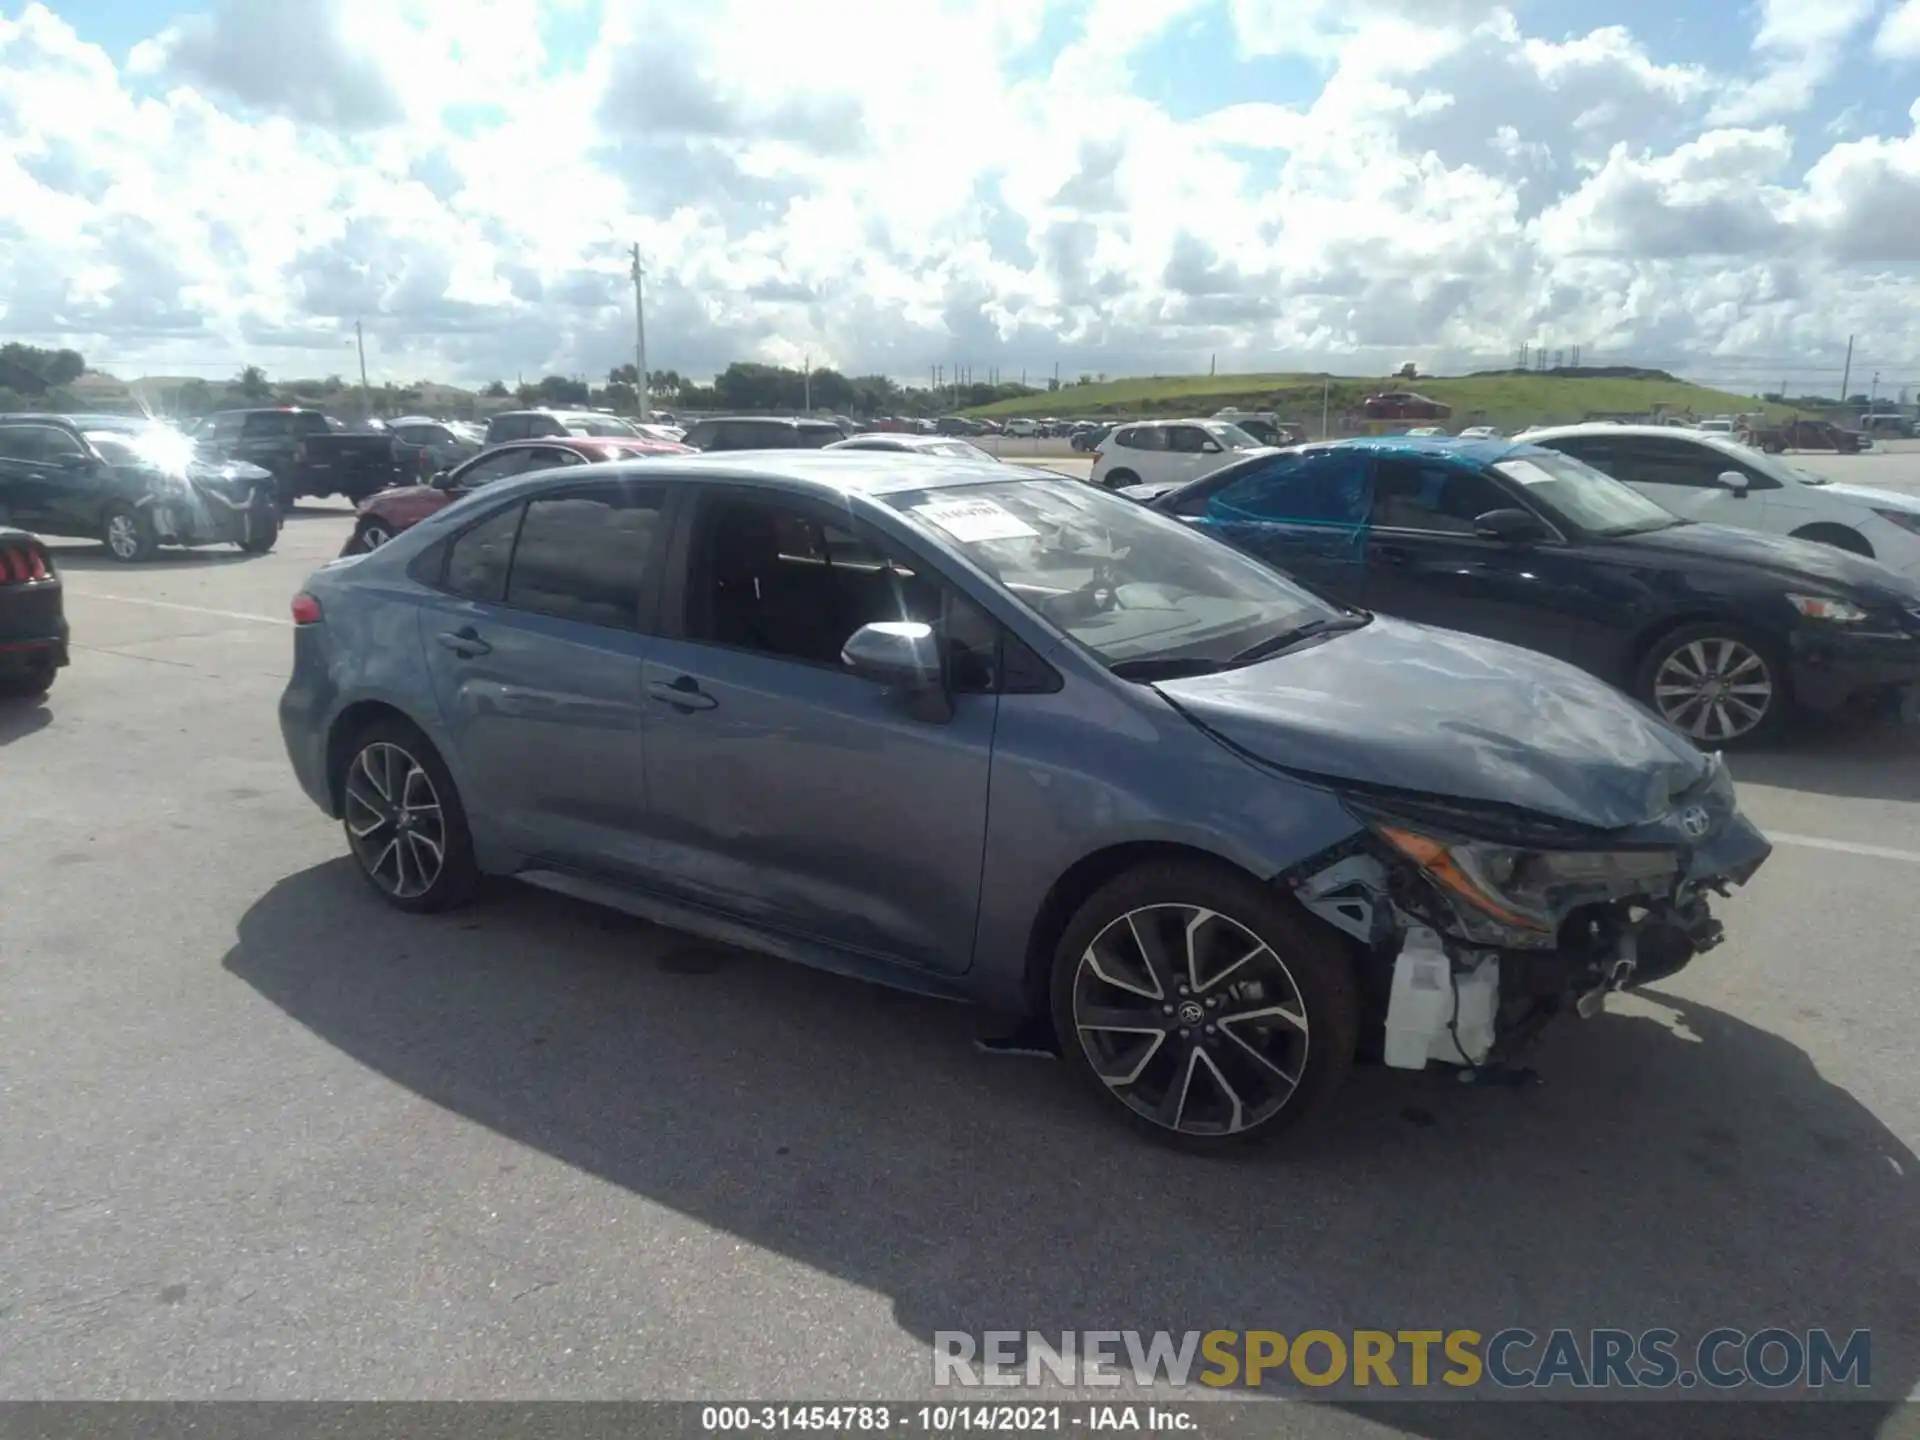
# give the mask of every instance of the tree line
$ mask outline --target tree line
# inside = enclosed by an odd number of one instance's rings
[[[882,375],[848,376],[830,367],[803,369],[736,361],[705,384],[671,369],[648,371],[649,406],[665,410],[771,412],[811,410],[860,416],[931,416],[1042,392],[1014,382],[905,387]],[[231,407],[276,403],[300,403],[358,410],[363,402],[358,386],[337,375],[275,382],[258,365],[247,365],[229,381],[185,380],[148,400],[170,413],[189,417]],[[70,387],[87,370],[83,355],[71,349],[52,350],[10,342],[0,346],[0,411],[85,409],[84,402]],[[479,389],[478,398],[493,402],[508,400],[529,406],[590,405],[632,414],[638,407],[635,365],[614,366],[599,384],[582,377],[551,374],[512,387],[498,378]],[[388,383],[370,387],[365,401],[373,413],[392,417],[422,407],[424,381],[411,386]]]

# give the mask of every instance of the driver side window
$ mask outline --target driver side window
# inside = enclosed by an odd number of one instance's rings
[[[991,692],[998,684],[999,625],[974,604],[875,537],[778,501],[720,496],[704,501],[695,536],[687,621],[690,638],[761,655],[839,670],[844,642],[864,624],[888,621],[919,621],[933,626],[944,642],[954,688],[961,692]]]

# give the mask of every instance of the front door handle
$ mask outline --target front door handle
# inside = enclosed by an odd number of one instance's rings
[[[693,676],[683,675],[672,681],[653,681],[648,686],[649,695],[684,712],[712,709],[718,705],[718,699],[700,689],[698,681]]]
[[[1413,559],[1412,552],[1403,548],[1391,546],[1380,546],[1374,552],[1382,563],[1389,566],[1402,567],[1410,565]]]
[[[456,631],[440,632],[437,637],[438,643],[463,658],[475,658],[489,654],[492,648],[471,626],[465,626]]]

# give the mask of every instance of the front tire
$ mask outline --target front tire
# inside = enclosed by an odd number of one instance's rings
[[[1650,646],[1637,672],[1634,694],[1703,749],[1738,748],[1767,740],[1783,726],[1791,707],[1784,657],[1774,644],[1738,625],[1704,622],[1673,630]]]
[[[379,521],[366,521],[356,531],[354,549],[361,553],[369,553],[387,543],[393,538],[394,531],[384,523]]]
[[[363,878],[392,906],[413,913],[439,912],[460,906],[471,898],[480,880],[466,816],[452,776],[430,742],[414,725],[398,719],[378,722],[355,738],[342,783],[342,822],[349,849]]]
[[[1115,469],[1107,472],[1100,481],[1101,487],[1113,490],[1140,483],[1137,473],[1127,469]]]
[[[1092,1087],[1152,1137],[1186,1149],[1210,1150],[1267,1139],[1323,1110],[1353,1064],[1359,1006],[1350,965],[1340,944],[1271,890],[1232,870],[1198,861],[1161,861],[1132,868],[1097,891],[1071,919],[1053,957],[1050,1001],[1062,1052]]]
[[[262,495],[254,500],[250,506],[247,522],[248,526],[246,538],[240,542],[240,548],[248,554],[264,554],[270,552],[277,542],[281,527],[280,514],[271,497]]]
[[[130,506],[116,504],[107,511],[102,524],[101,540],[113,559],[124,564],[140,563],[150,558],[158,548],[158,540],[149,515]]]

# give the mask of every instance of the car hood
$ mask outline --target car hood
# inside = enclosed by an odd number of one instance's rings
[[[442,493],[429,485],[413,485],[392,487],[378,491],[361,502],[358,509],[361,514],[380,509],[396,501],[406,504],[416,503],[423,499],[438,497]]]
[[[1745,571],[1764,570],[1785,583],[1815,582],[1834,588],[1909,599],[1920,593],[1916,586],[1878,562],[1820,543],[1754,531],[1690,523],[1637,535],[1618,537],[1609,544],[1659,557],[1697,563],[1719,561]]]
[[[1154,688],[1192,720],[1253,758],[1286,770],[1327,780],[1517,808],[1599,829],[1619,829],[1653,822],[1711,773],[1711,761],[1683,735],[1613,688],[1563,662],[1499,642],[1380,617],[1365,626],[1251,666],[1210,675],[1158,682]]]
[[[1895,510],[1907,513],[1920,514],[1920,496],[1874,487],[1833,482],[1816,487],[1818,493],[1842,497],[1874,508]]]

